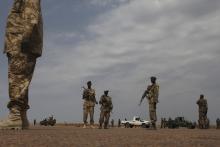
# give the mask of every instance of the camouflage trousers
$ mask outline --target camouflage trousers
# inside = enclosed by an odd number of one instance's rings
[[[157,120],[156,109],[156,103],[149,103],[149,113],[151,122],[155,124]]]
[[[207,111],[199,111],[199,121],[198,119],[199,128],[203,129],[207,129],[209,126],[209,121],[207,117]]]
[[[90,118],[90,124],[93,125],[94,123],[94,107],[93,102],[91,105],[91,102],[89,102],[85,101],[83,105],[83,118],[84,124],[87,124],[87,119],[89,114]]]
[[[199,111],[199,119],[206,119],[207,117],[207,111]]]
[[[111,111],[107,111],[101,110],[99,122],[101,126],[103,123],[103,121],[106,127],[109,123],[110,113],[110,112]]]
[[[13,54],[15,55],[8,54],[8,69],[9,89],[9,94],[10,100],[8,104],[8,107],[9,109],[15,106],[16,105],[17,107],[18,105],[21,110],[25,110],[29,109],[28,100],[28,91],[29,87],[33,74],[36,62],[36,57],[32,55],[20,53]]]

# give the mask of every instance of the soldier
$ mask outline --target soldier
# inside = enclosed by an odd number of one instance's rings
[[[121,120],[119,118],[118,122],[118,126],[120,129],[121,125]]]
[[[8,16],[6,28],[5,41],[4,53],[7,55],[9,68],[8,67],[9,89],[9,94],[10,100],[7,106],[9,109],[9,113],[8,118],[0,122],[0,129],[28,129],[29,123],[27,117],[27,110],[29,109],[28,100],[28,91],[34,71],[35,66],[37,58],[41,56],[42,52],[43,38],[43,28],[41,10],[40,3],[42,2],[39,0],[14,0],[13,6]]]
[[[167,126],[167,122],[166,118],[164,118],[163,123],[163,128],[166,128]]]
[[[34,127],[36,124],[36,119],[34,119]]]
[[[86,128],[87,124],[87,118],[89,114],[90,117],[90,125],[93,129],[94,127],[94,110],[95,104],[98,104],[97,100],[96,102],[96,98],[95,95],[96,97],[95,90],[90,86],[92,86],[92,82],[90,81],[87,82],[87,87],[89,88],[85,89],[84,89],[83,93],[83,97],[82,98],[84,99],[83,110],[83,118],[84,124],[83,128]]]
[[[139,105],[141,105],[142,102],[145,97],[147,97],[149,105],[149,109],[150,119],[152,124],[152,128],[155,129],[156,129],[156,123],[157,119],[156,112],[156,104],[158,103],[159,89],[159,85],[157,85],[156,81],[156,77],[151,77],[151,82],[152,84],[148,86],[146,91],[144,93],[142,97]]]
[[[209,127],[209,121],[207,117],[207,113],[208,109],[207,101],[208,100],[204,99],[204,95],[200,95],[200,97],[198,101],[197,100],[197,104],[199,107],[199,121],[198,119],[199,128],[204,129]]]
[[[113,129],[114,125],[114,119],[112,119],[111,122],[111,126]]]
[[[109,123],[110,113],[111,112],[113,108],[112,99],[109,95],[108,97],[108,92],[109,92],[108,90],[104,91],[104,95],[101,96],[99,103],[101,106],[100,110],[101,110],[99,122],[100,125],[99,126],[100,130],[102,127],[103,121],[104,123],[104,129],[107,129]]]
[[[164,128],[164,118],[161,118],[161,128]]]
[[[215,128],[220,129],[220,121],[219,117],[216,121],[216,125],[217,127]]]

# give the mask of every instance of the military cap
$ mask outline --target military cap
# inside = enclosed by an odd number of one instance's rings
[[[92,82],[90,81],[88,81],[87,84],[92,84]]]

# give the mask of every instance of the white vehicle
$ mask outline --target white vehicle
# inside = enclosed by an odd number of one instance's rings
[[[125,120],[121,121],[122,125],[125,125],[125,128],[132,128],[134,126],[140,126],[145,128],[149,128],[151,124],[151,122],[149,121],[144,120],[140,119],[140,117],[135,116],[134,115],[133,120],[129,121]]]

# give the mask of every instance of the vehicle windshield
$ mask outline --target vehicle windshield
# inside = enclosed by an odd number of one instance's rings
[[[140,118],[137,118],[134,120],[139,121],[140,121]]]

